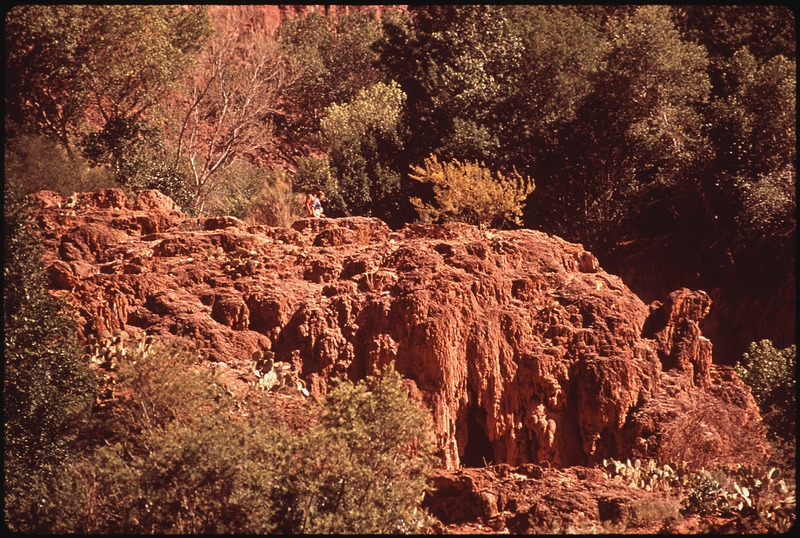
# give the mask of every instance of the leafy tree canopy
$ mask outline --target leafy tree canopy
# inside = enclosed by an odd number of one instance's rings
[[[762,340],[750,344],[740,363],[734,366],[735,371],[752,390],[753,396],[759,406],[772,434],[788,441],[796,438],[796,346],[792,345],[784,349],[777,349],[770,340]]]
[[[194,53],[201,49],[203,40],[211,31],[205,7],[188,9],[177,6],[141,6],[137,5],[85,6],[16,6],[7,14],[6,43],[8,52],[7,75],[7,104],[19,123],[46,133],[70,148],[73,136],[81,132],[86,122],[102,129],[110,122],[136,122],[148,110],[163,99],[170,86],[190,64]]]
[[[384,80],[383,70],[377,62],[377,54],[372,47],[382,34],[380,22],[373,10],[340,14],[334,20],[316,12],[284,21],[278,31],[278,39],[285,51],[300,67],[302,74],[287,94],[287,99],[294,114],[290,121],[292,125],[284,134],[292,137],[291,130],[297,130],[301,140],[313,146],[315,133],[319,130],[319,123],[328,107],[336,103],[350,102],[359,91]]]
[[[406,97],[398,84],[393,81],[388,84],[378,83],[359,91],[355,99],[347,103],[330,105],[321,123],[323,140],[330,149],[331,166],[337,177],[337,191],[326,193],[334,204],[331,209],[346,214],[374,215],[390,220],[396,212],[398,191],[400,187],[400,176],[390,168],[402,144],[400,125]]]

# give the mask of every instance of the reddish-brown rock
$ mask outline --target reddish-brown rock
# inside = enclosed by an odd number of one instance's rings
[[[63,198],[48,192],[38,193],[39,221],[48,250],[46,260],[54,292],[71,295],[80,316],[84,335],[119,329],[131,334],[183,334],[200,341],[212,362],[225,363],[241,388],[248,385],[253,351],[272,350],[278,359],[296,364],[314,396],[323,397],[333,375],[357,379],[392,361],[407,381],[410,389],[431,411],[444,467],[452,469],[491,462],[515,465],[546,462],[555,467],[593,464],[603,458],[656,453],[670,443],[668,424],[695,402],[711,401],[741,419],[736,426],[747,429],[759,421],[752,398],[738,380],[719,375],[711,364],[711,343],[701,335],[698,324],[712,306],[705,292],[680,289],[649,308],[617,277],[602,271],[595,257],[580,246],[534,230],[486,231],[466,224],[411,225],[394,232],[377,218],[300,219],[289,229],[253,226],[232,217],[187,219],[170,199],[154,191],[141,191],[132,205],[118,189]],[[731,457],[724,442],[704,444],[718,458]]]

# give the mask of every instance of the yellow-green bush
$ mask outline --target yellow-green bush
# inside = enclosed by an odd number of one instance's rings
[[[521,217],[526,197],[535,190],[533,181],[515,172],[506,175],[500,172],[494,173],[481,163],[454,160],[446,163],[439,162],[436,156],[432,155],[425,159],[423,167],[412,166],[411,178],[419,182],[431,184],[433,188],[433,204],[426,203],[419,198],[412,198],[411,202],[418,211],[423,222],[449,221],[460,221],[497,227],[522,224]]]

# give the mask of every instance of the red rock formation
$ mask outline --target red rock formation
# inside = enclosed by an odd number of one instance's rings
[[[650,309],[615,276],[602,271],[594,256],[578,245],[533,230],[485,231],[465,224],[411,225],[394,232],[378,219],[360,217],[297,221],[292,229],[251,226],[232,217],[189,219],[169,199],[153,191],[141,191],[130,205],[121,191],[111,189],[63,199],[53,193],[39,192],[39,222],[48,248],[47,263],[53,289],[73,297],[86,335],[119,329],[129,334],[184,334],[201,342],[213,363],[224,363],[241,390],[248,385],[253,351],[272,350],[278,359],[295,364],[314,396],[323,397],[332,376],[360,378],[391,361],[408,380],[409,390],[431,410],[444,465],[449,468],[493,462],[513,465],[546,462],[558,467],[592,464],[603,458],[656,452],[670,440],[664,425],[675,418],[663,409],[683,394],[682,405],[708,397],[744,417],[741,428],[759,421],[752,398],[740,385],[716,375],[710,360],[711,343],[701,335],[697,324],[711,308],[706,294],[680,289]],[[712,448],[720,458],[726,449],[722,442]],[[725,390],[737,397],[718,398]]]

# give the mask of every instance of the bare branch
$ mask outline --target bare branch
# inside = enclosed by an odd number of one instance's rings
[[[184,158],[192,171],[196,201],[195,209],[200,209],[209,195],[219,188],[222,171],[238,159],[262,150],[268,150],[272,143],[273,134],[269,115],[280,110],[282,96],[291,80],[290,69],[273,38],[269,36],[247,34],[234,31],[220,34],[209,45],[192,82],[191,99],[183,103],[187,109],[180,114],[183,119],[177,138],[176,163]]]

